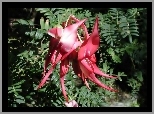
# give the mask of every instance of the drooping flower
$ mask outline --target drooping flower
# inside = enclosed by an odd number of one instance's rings
[[[116,78],[116,77],[108,75],[99,69],[96,64],[96,60],[95,53],[99,47],[100,37],[99,39],[98,26],[98,18],[96,18],[96,19],[92,33],[89,35],[87,28],[84,24],[85,20],[86,19],[82,20],[81,21],[74,16],[70,16],[70,18],[60,26],[55,27],[49,30],[48,34],[52,36],[51,40],[50,38],[49,51],[47,55],[44,67],[44,72],[43,77],[40,84],[38,88],[39,88],[44,85],[44,84],[51,73],[56,66],[59,61],[60,63],[60,81],[63,95],[69,107],[70,103],[65,89],[64,80],[64,78],[68,71],[70,66],[70,62],[72,62],[72,66],[75,73],[77,75],[83,80],[86,86],[90,89],[87,79],[91,80],[93,82],[99,86],[106,89],[112,91],[116,91],[112,88],[107,86],[100,81],[96,78],[95,74],[105,77],[110,78]],[[77,30],[79,28],[81,27],[84,33],[82,38],[78,33]],[[47,68],[51,62],[51,66],[48,72],[45,72]],[[73,20],[77,23],[71,24],[71,20]]]
[[[112,88],[107,86],[97,79],[95,75],[96,74],[100,75],[104,77],[111,78],[117,78],[113,76],[110,76],[101,71],[97,66],[96,63],[95,53],[99,47],[100,37],[99,39],[98,26],[98,16],[96,19],[92,33],[89,38],[86,39],[82,44],[78,53],[78,60],[80,68],[84,76],[82,76],[82,78],[86,78],[82,80],[84,80],[87,78],[92,81],[96,84],[103,88],[108,89],[106,90],[116,91]]]
[[[44,84],[49,76],[52,72],[54,68],[55,68],[57,64],[61,59],[64,60],[73,50],[77,48],[80,44],[77,40],[77,31],[78,27],[87,19],[83,19],[85,20],[82,20],[74,24],[70,25],[63,29],[64,28],[59,27],[53,28],[48,31],[48,34],[52,36],[51,41],[50,39],[49,50],[45,63],[43,77],[38,87],[39,88],[44,85]],[[48,66],[51,62],[51,66],[48,72],[46,74],[46,70]],[[62,61],[61,63],[63,63]]]

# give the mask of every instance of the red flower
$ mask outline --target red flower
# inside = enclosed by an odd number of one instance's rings
[[[92,33],[89,38],[86,39],[82,44],[78,53],[78,58],[79,66],[81,70],[81,71],[79,71],[80,73],[82,70],[83,75],[82,77],[85,82],[86,83],[87,83],[85,79],[87,78],[95,83],[101,87],[107,89],[107,90],[116,91],[112,88],[107,86],[99,81],[95,76],[95,74],[101,75],[108,78],[116,78],[112,76],[110,76],[101,71],[96,65],[96,61],[95,54],[94,54],[97,50],[99,48],[99,44],[100,40],[98,32],[98,18],[96,18],[96,19]]]
[[[53,37],[55,38],[51,38],[49,46],[49,50],[45,63],[43,76],[44,76],[42,80],[41,81],[41,82],[38,87],[39,88],[44,85],[44,84],[49,76],[52,72],[55,67],[60,60],[64,60],[73,50],[77,48],[80,44],[77,40],[77,31],[78,27],[87,19],[83,19],[85,20],[82,20],[74,24],[70,25],[63,29],[64,28],[59,27],[53,28],[48,31],[48,34],[52,36]],[[46,74],[46,70],[48,66],[50,63],[52,64],[51,67],[47,73]],[[63,61],[61,63],[63,66]]]
[[[43,78],[40,83],[38,87],[39,88],[44,85],[44,84],[51,73],[59,61],[61,61],[60,66],[60,81],[63,95],[65,99],[69,104],[68,100],[69,102],[66,92],[64,82],[64,77],[68,71],[70,66],[69,62],[72,62],[72,66],[75,73],[77,75],[83,80],[86,86],[90,89],[87,79],[91,80],[93,82],[99,86],[106,89],[112,91],[116,91],[112,88],[107,86],[100,81],[96,78],[95,74],[105,77],[110,78],[116,78],[116,77],[108,75],[99,69],[96,64],[96,60],[95,53],[99,47],[100,37],[99,39],[98,26],[98,18],[96,18],[96,19],[92,33],[89,35],[86,27],[84,24],[85,19],[81,21],[74,17],[75,16],[70,16],[70,17],[67,21],[62,24],[63,28],[61,26],[53,28],[48,31],[48,34],[52,36],[51,40],[50,38],[49,51],[45,62],[44,69]],[[80,26],[84,31],[83,35],[84,37],[82,38],[78,35],[77,30]],[[45,72],[47,68],[51,62],[51,66],[48,72]],[[71,25],[71,20],[73,20],[77,23]]]

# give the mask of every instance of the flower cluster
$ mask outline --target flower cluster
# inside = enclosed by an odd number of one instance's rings
[[[90,89],[87,79],[88,79],[96,84],[101,87],[111,91],[116,91],[111,87],[109,87],[104,84],[99,80],[96,78],[95,74],[105,77],[110,78],[116,78],[115,76],[111,76],[107,74],[106,74],[97,67],[95,53],[99,47],[100,37],[99,38],[98,27],[98,17],[96,17],[96,20],[94,24],[92,32],[89,35],[87,28],[84,23],[87,19],[80,20],[75,17],[76,16],[71,15],[66,22],[64,22],[60,25],[53,28],[49,29],[48,34],[53,37],[51,37],[49,47],[49,51],[47,55],[47,57],[45,61],[43,77],[38,87],[38,89],[42,87],[51,73],[52,73],[58,62],[59,63],[60,61],[60,80],[62,91],[64,97],[67,102],[69,101],[67,95],[64,84],[64,78],[68,71],[70,66],[70,62],[72,62],[72,66],[75,73],[78,76],[83,80],[86,86]],[[78,30],[79,29],[81,29],[83,33],[82,35],[79,35]],[[51,64],[51,66],[48,72],[46,72],[46,70],[49,64]]]

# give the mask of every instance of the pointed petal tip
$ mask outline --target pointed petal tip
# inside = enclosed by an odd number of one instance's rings
[[[97,14],[96,17],[97,21],[99,18]]]
[[[117,92],[117,90],[114,89],[115,89],[104,84],[100,80],[97,79],[94,74],[91,74],[90,77],[88,77],[90,80],[102,88],[112,92]],[[91,78],[90,77],[91,77]],[[92,80],[93,79],[93,80]]]
[[[41,83],[40,83],[37,88],[36,90],[38,90],[42,87]]]
[[[117,92],[119,91],[111,87],[105,86],[107,87],[101,87],[109,91],[113,92]]]
[[[84,19],[80,21],[75,24],[79,26],[84,23],[87,19]]]
[[[113,88],[108,91],[115,92],[119,92],[119,91]]]
[[[47,34],[55,38],[55,34],[54,34],[50,31],[48,31]]]
[[[63,32],[63,28],[60,28],[57,27],[49,29],[47,33],[51,36],[55,38],[55,37],[59,36],[57,37],[61,37]]]
[[[98,17],[96,17],[94,28],[97,27],[98,30],[98,20],[99,22]]]
[[[41,87],[37,87],[37,90],[41,89],[39,88]]]

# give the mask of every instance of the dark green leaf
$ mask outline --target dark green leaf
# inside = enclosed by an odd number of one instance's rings
[[[133,36],[129,35],[129,42],[132,43],[132,37]]]
[[[131,35],[138,36],[140,35],[136,33],[131,33]]]
[[[20,19],[16,21],[23,25],[29,25],[29,24],[26,20]]]
[[[15,101],[20,104],[23,103],[25,103],[25,101],[21,99],[16,99]]]

